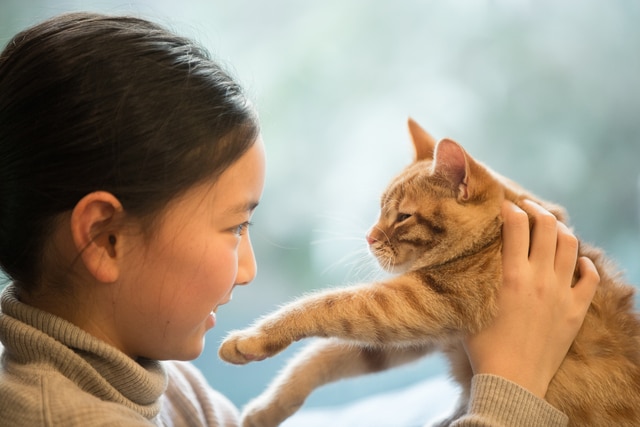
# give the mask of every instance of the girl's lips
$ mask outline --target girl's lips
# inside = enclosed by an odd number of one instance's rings
[[[207,325],[208,329],[210,329],[214,327],[216,323],[216,313],[218,308],[222,305],[226,304],[231,301],[231,294],[228,299],[226,301],[222,302],[214,307],[209,314],[207,318]]]
[[[211,311],[212,314],[214,314],[218,311],[217,310],[219,307],[228,303],[232,300],[231,295],[228,299],[223,302],[220,303],[214,307]]]
[[[206,323],[207,329],[210,329],[214,327],[216,323],[216,314],[214,310],[212,310],[207,318]]]

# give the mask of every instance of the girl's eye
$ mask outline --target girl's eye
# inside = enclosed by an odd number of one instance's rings
[[[233,229],[234,234],[238,235],[236,236],[241,236],[245,234],[250,225],[253,225],[248,221],[241,224],[240,224]]]
[[[411,214],[403,213],[398,213],[396,220],[397,223],[400,223],[408,219],[412,216]]]

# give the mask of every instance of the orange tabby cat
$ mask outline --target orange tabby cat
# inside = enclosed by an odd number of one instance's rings
[[[413,360],[436,350],[443,351],[450,361],[452,375],[461,385],[463,390],[456,413],[445,424],[463,414],[468,400],[472,371],[460,340],[465,334],[477,332],[490,322],[496,311],[496,297],[501,281],[501,206],[504,198],[517,202],[523,198],[534,199],[563,221],[566,217],[560,208],[539,200],[473,159],[455,142],[446,139],[437,143],[411,119],[409,126],[415,149],[415,161],[395,178],[382,196],[380,218],[367,237],[371,249],[383,268],[398,275],[391,279],[339,289],[324,290],[292,302],[245,330],[231,333],[219,350],[220,358],[232,363],[243,364],[275,355],[296,340],[312,336],[329,338],[313,343],[294,358],[263,394],[249,404],[244,412],[243,426],[276,426],[297,410],[315,388],[338,379],[386,369]],[[601,281],[583,325],[562,365],[549,386],[546,400],[569,416],[571,426],[640,426],[640,318],[633,310],[633,288],[625,284],[600,251],[581,243],[580,254],[591,258],[597,267]]]

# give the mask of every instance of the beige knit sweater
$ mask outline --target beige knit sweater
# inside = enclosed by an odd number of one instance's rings
[[[160,362],[148,360],[135,361],[116,349],[97,339],[65,320],[21,303],[15,296],[15,289],[11,285],[3,292],[0,302],[0,340],[5,348],[1,359],[0,382],[0,426],[83,426],[237,426],[237,409],[224,397],[210,388],[200,373],[190,364],[182,362]]]
[[[180,362],[134,361],[116,349],[97,339],[65,320],[24,304],[17,299],[14,286],[8,285],[0,299],[0,341],[5,348],[1,358],[0,375],[0,425],[13,427],[66,426],[172,426],[179,427],[216,426],[233,427],[238,426],[238,412],[230,401],[210,388],[201,374],[190,363]],[[455,427],[506,426],[567,426],[567,419],[563,414],[518,386],[495,376],[477,376],[474,380],[469,414],[454,423]]]

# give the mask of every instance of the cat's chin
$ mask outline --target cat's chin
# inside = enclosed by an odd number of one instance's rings
[[[391,274],[392,275],[398,275],[403,274],[409,271],[413,270],[412,265],[411,263],[406,263],[391,265],[388,264],[384,265],[381,263],[380,265],[383,270],[387,273]]]
[[[381,269],[386,273],[393,275],[399,275],[415,269],[414,267],[415,259],[411,259],[401,262],[400,263],[397,256],[391,256],[386,252],[378,248],[371,247],[371,252]]]

